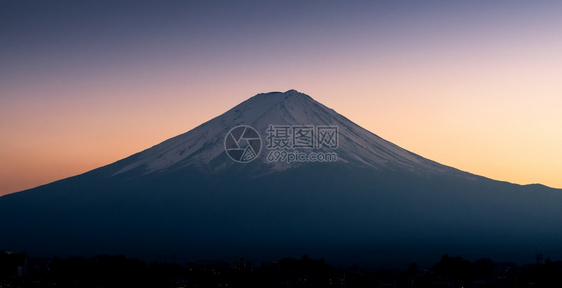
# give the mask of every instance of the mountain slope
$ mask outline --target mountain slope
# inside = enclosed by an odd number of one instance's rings
[[[186,259],[225,259],[243,257],[260,260],[306,253],[344,263],[386,264],[433,260],[443,253],[461,253],[467,257],[497,256],[510,260],[527,260],[540,250],[553,256],[561,251],[562,191],[538,185],[524,186],[495,181],[447,167],[407,151],[362,128],[306,95],[291,90],[257,95],[190,131],[129,157],[87,173],[0,198],[0,249],[23,250],[40,254],[58,253],[75,254],[117,253],[152,258],[177,256]],[[273,133],[268,133],[271,124],[277,127],[337,127],[338,146],[318,145],[312,148],[286,149],[270,149]],[[253,127],[261,136],[261,149],[256,158],[246,163],[239,163],[230,158],[224,150],[232,144],[225,140],[229,134],[240,141],[243,137],[232,129],[241,125]],[[309,161],[270,161],[269,152],[336,153],[337,162]]]
[[[259,131],[264,141],[267,136],[266,132],[269,125],[296,125],[337,126],[340,140],[338,150],[338,161],[354,166],[382,169],[403,168],[421,173],[432,172],[441,173],[445,172],[454,173],[452,169],[438,164],[407,151],[383,139],[355,124],[336,112],[315,101],[308,96],[292,89],[284,93],[275,92],[264,94],[259,94],[240,104],[223,114],[205,123],[186,133],[168,140],[138,154],[128,164],[115,173],[119,174],[140,167],[147,173],[151,173],[191,166],[199,166],[214,172],[225,169],[234,164],[228,161],[218,161],[221,165],[210,165],[214,160],[224,156],[224,136],[234,127],[241,125],[248,125]],[[277,169],[286,169],[294,166],[286,165],[276,164]],[[261,164],[267,164],[266,157],[260,157]],[[319,149],[324,152],[328,149]]]

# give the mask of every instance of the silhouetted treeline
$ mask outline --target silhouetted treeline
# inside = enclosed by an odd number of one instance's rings
[[[472,262],[458,256],[452,257],[446,254],[434,265],[428,269],[421,269],[414,263],[402,270],[369,270],[358,267],[337,268],[329,264],[323,259],[311,259],[305,255],[301,259],[289,258],[261,263],[254,266],[248,261],[241,259],[232,263],[221,261],[201,261],[183,264],[150,262],[118,256],[102,255],[90,258],[78,257],[64,259],[58,258],[29,258],[23,253],[7,253],[0,250],[0,287],[398,287],[518,287],[562,287],[562,261],[551,261],[548,257],[542,264],[542,259],[534,264],[520,266],[513,263],[496,263],[486,257]]]

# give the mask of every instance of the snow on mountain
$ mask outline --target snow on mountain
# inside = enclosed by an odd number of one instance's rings
[[[336,149],[324,146],[314,152],[337,153],[337,162],[349,165],[379,169],[403,169],[420,173],[462,173],[455,169],[444,166],[403,149],[362,128],[331,109],[314,100],[309,96],[294,90],[283,92],[275,92],[260,94],[254,96],[215,118],[185,133],[165,141],[132,157],[131,161],[117,171],[115,175],[137,168],[142,168],[144,174],[166,171],[188,166],[195,166],[214,172],[223,170],[234,163],[225,156],[224,139],[228,132],[236,126],[245,125],[255,128],[261,136],[262,142],[261,155],[255,160],[261,163],[261,169],[283,170],[299,164],[282,162],[269,163],[266,156],[268,135],[267,130],[270,125],[301,125],[337,127],[338,146]],[[298,148],[300,152],[306,153],[312,150]]]
[[[346,265],[363,261],[368,264],[410,263],[416,258],[426,262],[443,253],[466,253],[475,257],[510,255],[522,259],[536,251],[561,251],[562,233],[560,228],[562,191],[537,185],[521,186],[492,180],[447,167],[407,151],[373,134],[304,94],[291,90],[257,95],[192,130],[117,162],[82,174],[28,190],[0,197],[0,231],[9,231],[0,236],[0,249],[29,251],[45,255],[61,254],[79,255],[116,253],[151,259],[176,254],[191,259],[236,259],[241,256],[259,260],[314,253]],[[316,148],[268,149],[269,125],[309,125],[315,127],[337,127],[337,148],[316,138]],[[337,153],[337,161],[328,163],[288,162],[270,162],[269,151]],[[259,156],[246,164],[235,162],[228,151],[247,152],[250,146]],[[252,126],[261,136],[261,150],[253,146],[257,135],[247,128],[231,130],[240,125]],[[251,144],[243,147],[241,139]],[[287,140],[278,136],[272,140]]]

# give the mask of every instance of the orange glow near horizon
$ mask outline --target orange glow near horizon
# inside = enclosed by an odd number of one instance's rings
[[[530,3],[513,1],[511,5],[476,3],[407,6],[395,4],[358,4],[354,7],[333,3],[320,8],[314,5],[255,4],[260,13],[226,7],[175,7],[155,13],[145,7],[125,15],[97,6],[80,12],[89,17],[77,17],[64,9],[8,7],[15,16],[6,20],[9,27],[0,46],[0,163],[0,195],[19,191],[85,172],[121,159],[185,132],[219,115],[257,93],[295,89],[310,96],[368,130],[405,149],[440,163],[493,179],[521,184],[539,183],[562,189],[562,96],[562,40],[559,36],[561,3]],[[90,18],[109,22],[97,25],[85,21]],[[204,18],[197,11],[207,11]]]

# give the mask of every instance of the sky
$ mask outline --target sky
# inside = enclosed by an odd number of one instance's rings
[[[370,131],[410,151],[443,164],[493,179],[520,184],[540,183],[562,189],[562,17],[562,1],[186,1],[0,1],[0,196],[83,173],[126,157],[190,130],[258,93],[295,89],[308,95]]]

